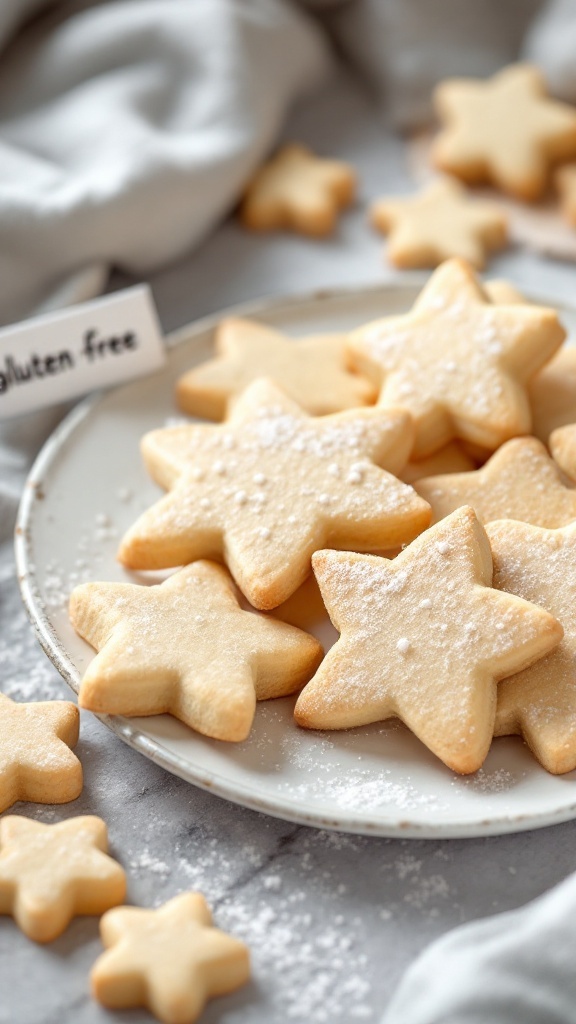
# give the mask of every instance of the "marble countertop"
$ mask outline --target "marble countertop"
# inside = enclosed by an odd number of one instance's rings
[[[378,1020],[404,969],[432,939],[462,922],[522,905],[562,879],[576,867],[576,823],[496,838],[435,841],[366,838],[311,829],[263,816],[226,802],[173,777],[125,745],[89,714],[83,714],[78,753],[85,769],[85,791],[75,803],[56,808],[21,804],[13,809],[48,823],[82,813],[100,814],[108,824],[113,853],[127,869],[129,901],[151,907],[188,888],[201,889],[212,906],[217,924],[244,939],[252,949],[253,981],[238,993],[212,1002],[201,1019],[208,1024],[272,1024]],[[164,328],[170,330],[200,316],[252,298],[332,286],[363,284],[397,276],[382,264],[381,241],[367,229],[362,207],[344,219],[341,232],[333,242],[315,243],[296,238],[250,236],[230,221],[190,258],[150,279]],[[131,1024],[152,1020],[146,1012],[107,1013],[90,999],[87,974],[100,951],[97,920],[77,918],[59,940],[43,948],[28,941],[8,918],[0,918],[0,1024]],[[378,114],[356,87],[343,79],[294,115],[285,136],[304,139],[320,150],[350,160],[359,168],[364,200],[382,192],[406,189],[405,153],[401,142],[387,133]],[[69,692],[38,646],[20,601],[10,540],[0,544],[0,689],[19,700],[71,697]],[[513,250],[491,263],[491,276],[507,276],[521,287],[560,298],[574,294],[574,267]],[[25,431],[9,472],[19,484],[48,424],[45,417]],[[114,287],[126,283],[117,275]]]

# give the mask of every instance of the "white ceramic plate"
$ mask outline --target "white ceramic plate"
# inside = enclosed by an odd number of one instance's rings
[[[386,836],[447,837],[499,834],[544,826],[576,817],[576,772],[558,778],[544,772],[518,738],[497,739],[482,770],[472,777],[459,778],[432,756],[400,723],[394,722],[338,733],[313,733],[297,729],[292,720],[293,698],[259,704],[251,737],[241,745],[226,744],[199,736],[169,716],[134,719],[103,717],[102,721],[128,744],[179,776],[232,801],[292,821],[344,831]],[[94,652],[72,631],[65,609],[73,585],[84,580],[142,579],[125,573],[114,559],[119,538],[140,512],[160,496],[141,466],[138,447],[141,435],[177,416],[172,397],[174,380],[186,369],[210,356],[213,320],[197,323],[171,336],[168,367],[159,374],[83,402],[70,414],[45,445],[31,473],[20,510],[16,548],[23,598],[43,648],[74,691]],[[400,312],[410,307],[419,289],[414,284],[318,295],[242,308],[233,312],[254,316],[293,335],[347,329],[378,316]],[[566,326],[576,334],[576,310],[560,310]],[[317,633],[324,642],[332,643],[336,634],[328,622]]]

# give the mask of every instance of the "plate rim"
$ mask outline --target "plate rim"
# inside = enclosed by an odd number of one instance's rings
[[[239,785],[209,769],[190,769],[190,764],[158,740],[152,740],[124,716],[94,715],[110,730],[128,745],[166,770],[205,791],[243,807],[297,824],[345,833],[388,838],[444,839],[489,837],[542,828],[573,820],[576,816],[576,801],[555,811],[529,815],[496,814],[479,822],[470,823],[444,822],[439,826],[410,820],[409,813],[387,821],[369,821],[366,815],[359,818],[341,813],[330,818],[320,811],[308,811],[303,801],[284,798],[281,803],[254,793],[244,783]],[[58,458],[62,447],[105,396],[138,383],[135,379],[104,390],[97,391],[80,400],[64,417],[44,442],[28,473],[18,508],[14,537],[16,569],[21,598],[37,639],[45,654],[74,693],[79,693],[80,676],[51,624],[36,580],[32,541],[33,515],[44,478]],[[398,279],[362,286],[315,289],[309,292],[256,299],[226,307],[213,314],[196,319],[166,334],[164,340],[168,352],[215,328],[222,319],[229,316],[262,316],[271,311],[278,312],[300,306],[351,298],[372,297],[382,292],[413,289],[423,285],[429,275],[412,271]],[[565,300],[536,295],[528,288],[526,301],[576,312],[576,305]]]

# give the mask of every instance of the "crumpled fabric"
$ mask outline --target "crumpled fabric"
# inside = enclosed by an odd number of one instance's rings
[[[208,234],[237,201],[248,177],[273,145],[288,106],[327,79],[331,66],[330,45],[315,20],[295,5],[278,0],[116,0],[97,3],[41,3],[37,0],[4,0],[0,8],[0,42],[5,39],[0,71],[0,323],[8,323],[60,301],[63,293],[82,300],[101,291],[111,265],[138,276],[179,257]],[[20,26],[20,33],[10,42],[10,33]],[[26,15],[36,16],[23,27]]]
[[[576,935],[576,874],[548,893],[520,909],[457,928],[432,944],[408,970],[387,1009],[381,1024],[574,1024],[576,1020],[576,972],[574,968],[574,954]]]

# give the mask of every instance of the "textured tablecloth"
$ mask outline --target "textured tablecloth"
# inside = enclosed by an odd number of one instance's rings
[[[460,923],[521,905],[576,869],[576,823],[517,835],[473,840],[420,841],[373,839],[318,831],[265,817],[220,800],[172,777],[121,743],[89,714],[83,714],[79,752],[85,771],[85,790],[77,802],[58,808],[18,805],[15,810],[47,822],[82,813],[98,813],[108,822],[113,852],[128,870],[130,901],[150,907],[189,887],[201,889],[212,904],[217,924],[245,939],[252,950],[254,981],[239,993],[211,1003],[202,1019],[208,1024],[272,1024],[378,1020],[405,967],[434,938]],[[333,241],[314,243],[300,238],[249,236],[231,221],[187,260],[150,279],[165,330],[243,300],[327,286],[363,284],[395,276],[381,261],[381,241],[366,228],[363,199],[406,186],[403,145],[391,136],[357,88],[342,80],[295,116],[285,131],[357,164],[362,182],[362,200]],[[0,1024],[134,1024],[152,1019],[145,1012],[106,1013],[88,995],[88,972],[100,950],[97,920],[77,919],[59,941],[41,949],[26,939],[9,919],[0,919]],[[20,603],[10,542],[0,547],[0,688],[20,700],[71,696],[40,649]],[[574,268],[513,251],[491,263],[490,274],[511,277],[519,286],[562,299],[574,295]],[[14,428],[14,457],[11,473],[15,488],[22,479],[33,448],[47,428],[49,415],[25,445],[23,427]]]

